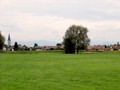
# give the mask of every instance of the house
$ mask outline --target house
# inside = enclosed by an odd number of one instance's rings
[[[95,45],[93,46],[87,46],[86,50],[90,51],[93,50],[100,50],[101,51],[106,49],[104,45]]]

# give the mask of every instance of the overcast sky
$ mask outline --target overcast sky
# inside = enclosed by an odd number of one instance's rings
[[[65,32],[70,25],[74,24],[78,25],[82,25],[88,28],[89,31],[88,36],[89,36],[91,40],[91,44],[102,44],[115,43],[120,42],[120,4],[119,6],[120,1],[118,0],[0,0],[0,30],[7,40],[8,35],[10,32],[13,45],[15,41],[20,42],[24,44],[27,44],[31,42],[35,42],[41,45],[45,44],[44,42],[40,43],[40,41],[43,41],[48,42],[46,41],[55,42],[62,42]]]

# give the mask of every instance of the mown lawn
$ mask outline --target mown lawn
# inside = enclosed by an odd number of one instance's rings
[[[104,53],[99,52],[95,53],[91,53],[73,54],[53,53],[23,53],[25,54],[19,53],[0,53],[0,90],[120,90],[120,53]]]

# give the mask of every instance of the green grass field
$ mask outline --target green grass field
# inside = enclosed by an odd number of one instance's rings
[[[89,52],[78,54],[64,54],[59,52],[55,53],[50,52],[48,53],[36,52],[38,53],[31,52],[33,53],[20,53],[14,52],[16,53],[0,53],[0,90],[120,90],[120,52],[114,53],[109,52],[101,53],[103,52],[89,53]]]

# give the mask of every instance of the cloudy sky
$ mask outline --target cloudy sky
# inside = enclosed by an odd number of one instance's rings
[[[30,45],[33,45],[30,43],[37,43],[40,45],[51,44],[55,44],[59,42],[62,42],[65,32],[70,25],[74,24],[78,25],[82,25],[88,28],[89,31],[88,36],[89,36],[91,40],[91,44],[107,44],[111,43],[111,44],[115,43],[120,42],[120,4],[119,6],[120,1],[118,0],[0,0],[0,30],[7,40],[8,35],[10,32],[13,45],[16,40],[19,43]]]

